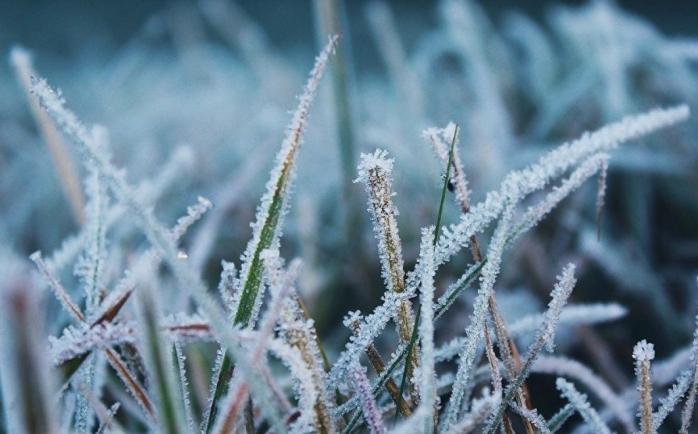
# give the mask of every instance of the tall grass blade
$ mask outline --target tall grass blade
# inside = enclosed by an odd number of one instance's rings
[[[186,432],[186,424],[181,416],[184,409],[180,407],[181,400],[174,381],[174,367],[172,361],[171,353],[168,349],[170,345],[162,334],[160,327],[160,314],[156,299],[147,281],[137,292],[140,330],[141,338],[141,351],[145,360],[150,382],[153,388],[157,406],[157,422],[162,432],[168,434],[176,434]]]
[[[444,178],[443,186],[441,192],[433,238],[432,242],[432,246],[436,246],[439,238],[440,231],[446,194],[451,181],[451,167],[453,166],[454,152],[458,134],[459,127],[456,125],[454,129],[453,136],[451,142]],[[402,400],[407,379],[409,375],[409,368],[411,365],[411,360],[414,356],[414,347],[417,337],[417,333],[420,322],[422,310],[420,309],[417,313],[407,349],[407,356],[401,382],[400,388],[399,399]],[[435,271],[433,263],[432,265],[433,270]],[[398,401],[398,406],[401,404]]]
[[[356,134],[354,129],[353,110],[350,92],[351,65],[348,26],[343,15],[344,0],[314,0],[313,4],[316,26],[316,33],[319,47],[323,45],[328,35],[344,35],[344,43],[336,47],[335,55],[330,62],[330,77],[332,81],[332,97],[342,171],[342,181],[343,199],[346,209],[345,223],[347,231],[346,235],[350,244],[356,241],[356,236],[360,230],[360,222],[355,189],[352,182],[354,174],[356,154]]]
[[[263,269],[261,254],[264,250],[271,248],[277,243],[281,233],[281,223],[288,204],[288,193],[292,183],[296,157],[302,141],[311,104],[331,53],[335,50],[339,38],[335,34],[329,41],[316,59],[286,135],[276,159],[276,163],[257,211],[256,221],[253,225],[253,235],[242,257],[242,265],[240,273],[241,292],[235,304],[234,324],[247,328],[254,321],[261,302],[259,294],[262,281]],[[220,365],[220,371],[214,387],[207,412],[209,420],[204,432],[210,432],[216,416],[218,402],[225,393],[232,374],[233,363],[229,355],[225,354]]]

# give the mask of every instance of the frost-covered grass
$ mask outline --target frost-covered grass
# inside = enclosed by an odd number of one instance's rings
[[[14,116],[0,130],[1,147],[0,222],[0,379],[4,433],[162,432],[167,433],[290,432],[540,433],[559,432],[688,433],[692,429],[698,377],[695,220],[698,202],[692,194],[698,152],[690,107],[698,100],[697,40],[665,37],[646,22],[605,1],[552,10],[546,27],[514,12],[495,25],[474,2],[447,0],[438,3],[439,24],[409,49],[403,46],[400,27],[387,4],[371,3],[364,14],[389,78],[352,77],[347,37],[323,32],[342,30],[341,1],[315,2],[321,48],[290,116],[280,111],[286,89],[294,86],[300,68],[275,52],[256,23],[227,0],[206,0],[192,9],[171,9],[158,18],[177,43],[182,58],[176,69],[146,56],[158,51],[139,40],[99,72],[92,65],[66,87],[67,102],[47,69],[45,78],[34,70],[30,53],[16,46],[9,55],[27,120]],[[234,57],[208,40],[191,40],[190,27],[204,24],[234,48]],[[96,89],[89,101],[72,105],[72,91]],[[127,111],[128,93],[142,93],[143,106]],[[197,146],[168,147],[174,137]]]

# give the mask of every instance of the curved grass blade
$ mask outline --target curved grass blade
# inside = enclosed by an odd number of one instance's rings
[[[333,35],[316,60],[283,143],[265,193],[261,200],[257,213],[257,219],[253,227],[253,235],[243,255],[243,264],[241,270],[241,289],[234,318],[234,324],[246,327],[253,323],[261,303],[260,290],[263,272],[261,253],[278,242],[282,220],[288,200],[288,192],[291,187],[296,157],[301,144],[310,106],[329,58],[337,43],[338,37]],[[225,394],[232,375],[233,361],[226,352],[221,362],[218,377],[213,387],[203,431],[207,433],[212,429],[217,411],[218,402]]]
[[[453,164],[454,150],[460,126],[456,125],[450,147],[448,160],[438,209],[435,229],[434,234],[433,245],[435,246],[438,241],[443,213],[443,209],[448,188],[450,181],[451,168]],[[415,355],[414,346],[417,338],[418,330],[421,314],[421,309],[417,311],[409,343],[407,349],[407,361],[403,372],[397,406],[399,407],[403,399],[403,395],[409,373],[409,368],[411,365],[411,360]],[[398,414],[396,411],[396,419]]]
[[[157,418],[161,432],[168,434],[178,434],[182,432],[179,427],[186,427],[185,423],[180,416],[182,414],[177,403],[179,399],[174,381],[174,367],[159,327],[159,313],[154,295],[146,283],[138,292],[138,304],[141,327],[142,349],[151,383],[155,392],[157,408]]]

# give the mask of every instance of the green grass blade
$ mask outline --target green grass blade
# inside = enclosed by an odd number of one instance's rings
[[[460,126],[456,125],[450,147],[449,156],[445,173],[443,186],[441,191],[433,242],[435,246],[438,240],[442,221],[444,204],[446,195],[450,181],[450,176],[453,160],[454,150]],[[409,343],[406,351],[407,357],[400,386],[400,390],[398,398],[398,407],[403,397],[403,395],[412,359],[415,356],[414,351],[414,346],[417,339],[418,329],[420,318],[421,309],[417,311]],[[396,411],[395,417],[398,418],[398,412]]]
[[[243,256],[244,260],[241,270],[242,289],[234,319],[235,325],[246,327],[253,325],[259,304],[259,297],[263,271],[261,253],[277,242],[288,198],[288,192],[291,187],[296,157],[299,150],[306,124],[310,106],[329,58],[336,46],[339,37],[333,35],[317,58],[300,99],[289,129],[277,157],[266,192],[262,198],[257,213],[257,220],[253,227],[253,236],[249,243]],[[230,355],[225,353],[209,404],[203,431],[207,433],[212,429],[216,416],[218,403],[227,391],[234,365]]]
[[[294,160],[290,155],[291,159],[286,162],[282,168],[281,175],[277,181],[270,206],[260,233],[259,242],[254,249],[250,267],[247,277],[244,282],[239,304],[234,319],[235,325],[248,326],[254,312],[254,308],[262,279],[263,271],[263,266],[261,258],[261,253],[272,246],[278,232],[279,223],[283,212],[284,198],[289,187],[289,180]]]
[[[162,433],[171,434],[180,434],[186,425],[181,416],[182,410],[178,404],[180,401],[174,381],[174,368],[168,347],[159,327],[159,313],[153,291],[146,285],[138,290],[139,300],[139,316],[141,328],[142,352],[146,362],[151,386],[154,390],[154,394],[156,398],[157,420]]]
[[[443,187],[442,188],[436,222],[433,244],[436,245],[439,238],[445,200],[446,195],[450,181],[451,168],[453,164],[455,146],[459,132],[459,126],[455,125],[454,134],[450,145],[449,156],[446,169]]]
[[[356,144],[350,94],[350,80],[352,65],[351,58],[344,46],[338,46],[330,66],[330,76],[332,83],[332,96],[342,170],[342,184],[347,215],[345,222],[347,232],[348,242],[352,243],[357,240],[357,236],[360,232],[361,219],[359,213],[360,209],[358,205],[353,181],[356,164]],[[324,44],[328,35],[348,33],[347,24],[344,16],[343,0],[314,0],[313,5],[315,17],[317,38],[320,46]]]

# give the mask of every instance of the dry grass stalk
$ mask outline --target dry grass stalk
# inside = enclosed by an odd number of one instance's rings
[[[635,361],[635,371],[638,382],[638,390],[640,393],[640,408],[639,412],[640,420],[640,429],[643,434],[655,434],[652,417],[652,385],[650,375],[650,366],[655,354],[653,344],[649,343],[644,339],[636,344],[633,353],[633,358]]]
[[[49,116],[41,107],[37,99],[31,92],[32,85],[31,78],[36,75],[32,65],[30,54],[20,47],[13,47],[11,54],[11,63],[15,70],[15,75],[25,94],[33,117],[44,141],[49,149],[63,189],[70,206],[75,221],[81,226],[84,222],[85,201],[76,169],[68,149],[62,140],[59,132]]]
[[[412,414],[412,410],[408,402],[400,397],[400,391],[397,384],[393,378],[388,378],[386,381],[385,386],[391,398],[395,403],[399,412],[404,416],[407,417]],[[366,349],[366,356],[378,375],[381,375],[386,369],[385,363],[382,357],[373,343],[371,343]],[[349,325],[353,332],[358,331],[358,320],[350,324]]]

